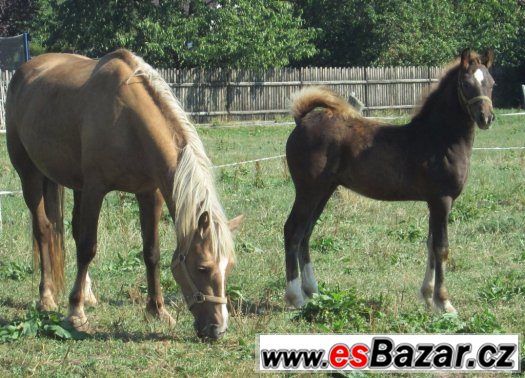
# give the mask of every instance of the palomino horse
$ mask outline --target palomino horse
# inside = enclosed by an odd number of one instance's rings
[[[152,67],[126,50],[118,50],[97,61],[82,56],[67,54],[47,54],[39,56],[23,65],[15,74],[9,86],[6,109],[7,115],[7,145],[10,158],[20,177],[25,201],[32,215],[35,250],[40,259],[41,274],[39,307],[44,310],[56,308],[55,295],[63,286],[63,242],[62,205],[63,185],[74,190],[73,233],[77,249],[77,277],[69,298],[69,321],[78,329],[85,330],[88,325],[83,305],[96,302],[89,286],[88,265],[96,254],[97,226],[103,198],[109,191],[118,190],[135,193],[139,206],[144,259],[147,270],[148,298],[146,309],[148,314],[172,324],[173,320],[165,308],[159,280],[159,248],[158,225],[164,201],[175,224],[177,245],[172,262],[172,272],[195,319],[195,328],[200,337],[217,338],[226,331],[228,315],[226,306],[225,285],[226,276],[233,262],[234,247],[231,233],[241,222],[240,216],[228,223],[214,187],[211,165],[196,131],[166,83]]]
[[[467,49],[462,53],[460,62],[446,73],[436,89],[428,98],[417,115],[406,125],[398,127],[380,124],[363,118],[343,100],[329,90],[318,88],[308,88],[299,93],[291,106],[296,125],[287,142],[286,154],[296,193],[295,202],[284,228],[287,277],[286,300],[296,307],[303,306],[305,296],[311,297],[317,290],[309,253],[309,241],[314,225],[335,189],[342,185],[362,195],[379,200],[398,201],[426,201],[430,212],[427,246],[428,256],[426,272],[420,292],[427,303],[447,312],[455,312],[445,288],[443,264],[448,254],[447,221],[452,204],[461,192],[467,179],[476,123],[482,129],[487,129],[494,119],[491,98],[494,81],[488,71],[493,59],[492,51],[481,57]],[[298,262],[303,280],[299,281]]]

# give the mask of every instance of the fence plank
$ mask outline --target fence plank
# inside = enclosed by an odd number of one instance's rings
[[[441,67],[304,67],[300,68],[278,68],[265,71],[245,69],[162,69],[158,72],[168,82],[174,94],[179,100],[186,111],[193,116],[197,122],[208,122],[216,120],[232,120],[271,119],[288,113],[288,103],[293,93],[306,86],[317,85],[327,86],[347,99],[351,94],[365,104],[365,115],[390,109],[399,110],[407,110],[419,106],[422,97],[438,79],[442,71]],[[13,74],[9,71],[1,71],[0,76],[0,129],[5,129],[5,114],[4,107],[8,84]]]

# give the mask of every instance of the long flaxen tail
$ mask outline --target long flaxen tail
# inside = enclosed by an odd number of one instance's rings
[[[360,116],[359,112],[355,109],[346,101],[336,93],[327,88],[321,87],[307,87],[299,92],[292,98],[291,111],[297,125],[299,126],[303,118],[309,113],[316,108],[322,108],[327,109],[333,114],[347,119],[352,118],[356,118]]]
[[[43,185],[44,204],[46,215],[52,225],[52,236],[49,248],[49,256],[51,268],[51,272],[54,289],[56,293],[63,291],[64,287],[64,267],[65,263],[64,240],[63,205],[64,207],[64,187],[46,178]],[[33,255],[35,266],[39,265],[39,253],[37,244],[35,239],[33,239]]]

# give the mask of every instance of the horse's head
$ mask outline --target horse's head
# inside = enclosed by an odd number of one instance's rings
[[[492,105],[492,90],[495,82],[488,70],[493,62],[493,52],[489,49],[482,58],[476,53],[466,48],[462,53],[458,81],[458,93],[461,104],[472,120],[482,129],[488,129],[495,118]]]
[[[213,235],[215,231],[215,237],[222,237],[216,232],[219,225],[215,223],[206,210],[199,216],[198,225],[189,243],[180,243],[173,256],[171,268],[174,278],[181,288],[183,294],[187,304],[195,319],[195,329],[200,338],[218,339],[226,331],[228,323],[228,315],[226,293],[226,279],[233,266],[233,250],[220,253],[215,250],[217,245],[213,240]],[[228,222],[226,232],[234,231],[241,224],[243,216],[239,216]]]

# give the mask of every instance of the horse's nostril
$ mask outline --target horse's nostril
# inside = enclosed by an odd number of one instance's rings
[[[220,338],[224,335],[224,334],[225,333],[220,331],[220,326],[217,324],[210,324],[205,327],[200,331],[198,333],[198,337],[204,340],[216,340]]]

